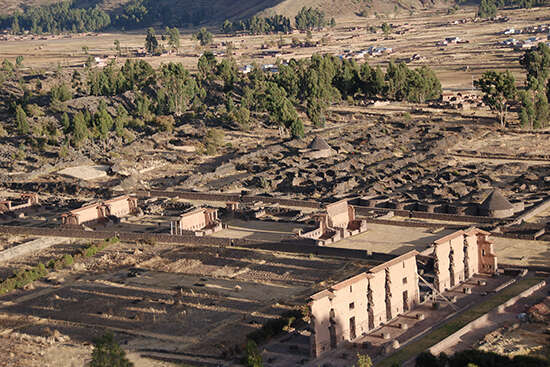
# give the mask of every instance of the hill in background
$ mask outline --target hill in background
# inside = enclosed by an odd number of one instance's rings
[[[327,17],[333,17],[338,18],[354,16],[362,13],[370,18],[378,14],[388,14],[430,8],[443,4],[441,0],[393,0],[389,1],[377,0],[236,0],[75,0],[74,7],[81,8],[91,8],[97,6],[108,13],[114,24],[117,16],[121,16],[130,12],[144,18],[143,22],[138,22],[137,26],[147,26],[152,24],[183,27],[208,24],[212,25],[220,23],[227,19],[234,20],[245,19],[255,15],[269,16],[277,14],[283,15],[293,19],[302,7],[318,8],[324,11]],[[4,14],[12,14],[17,11],[21,12],[26,8],[59,3],[55,0],[5,0],[5,5],[0,12]]]

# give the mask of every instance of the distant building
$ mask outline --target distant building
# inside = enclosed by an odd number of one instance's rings
[[[218,214],[217,209],[207,208],[197,208],[181,215],[177,220],[171,222],[171,235],[181,235],[187,232],[191,232],[198,236],[204,236],[221,230],[223,226],[221,222],[218,218]]]
[[[321,246],[335,242],[339,240],[367,231],[367,224],[365,220],[358,220],[355,216],[355,210],[353,206],[349,205],[347,200],[342,200],[337,202],[327,205],[325,209],[325,213],[316,214],[315,219],[317,223],[317,227],[313,230],[309,232],[299,234],[301,237],[316,240],[317,244]]]
[[[108,217],[120,218],[138,212],[137,198],[125,195],[103,202],[99,202],[84,206],[61,215],[62,224],[67,225],[80,225],[84,223],[110,219]]]
[[[511,204],[503,195],[499,190],[493,190],[487,197],[480,205],[480,214],[483,216],[487,216],[497,218],[505,218],[513,216],[515,211],[514,205]]]

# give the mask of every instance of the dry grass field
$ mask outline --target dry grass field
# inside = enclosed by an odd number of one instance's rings
[[[520,29],[529,25],[540,24],[550,17],[550,9],[544,8],[501,11],[502,15],[509,16],[510,21],[505,23],[493,22],[450,24],[455,20],[471,18],[475,15],[475,7],[466,8],[452,15],[439,15],[435,12],[420,12],[415,16],[399,16],[389,19],[368,19],[355,16],[339,18],[336,29],[313,33],[313,40],[327,39],[327,45],[313,48],[282,48],[283,53],[279,60],[308,57],[315,53],[339,54],[348,49],[357,51],[372,46],[390,47],[394,50],[394,54],[378,57],[372,57],[364,60],[374,65],[384,65],[389,59],[404,60],[418,53],[421,57],[420,61],[411,62],[412,66],[428,65],[435,70],[445,89],[471,89],[473,80],[489,69],[511,70],[520,81],[523,77],[518,60],[521,53],[498,46],[497,42],[510,37],[497,34],[508,28]],[[1,42],[0,57],[13,60],[19,55],[25,56],[24,66],[40,69],[50,69],[58,65],[78,67],[84,63],[88,55],[83,52],[82,47],[87,46],[91,56],[115,55],[114,40],[118,39],[123,49],[133,50],[143,47],[145,36],[143,32],[136,31],[117,34],[105,33],[89,35],[75,35],[53,40],[27,39]],[[214,37],[213,51],[225,52],[224,42],[231,42],[235,45],[237,63],[243,65],[255,62],[262,64],[276,63],[277,58],[259,56],[261,45],[271,45],[268,49],[277,49],[276,43],[282,38],[284,44],[290,45],[292,38],[305,39],[305,34],[288,35],[239,36],[233,37],[218,35]],[[189,33],[182,36],[182,44],[178,55],[143,58],[154,65],[169,62],[181,62],[191,70],[196,70],[197,58],[203,51]],[[408,30],[403,34],[392,34],[387,38],[382,33],[372,34],[367,32],[366,26],[379,26],[384,22],[392,23],[399,30]],[[436,42],[455,35],[470,43],[452,45],[442,48],[434,46]],[[518,39],[528,38],[528,35],[518,35]],[[117,61],[123,63],[125,56]],[[357,30],[349,30],[355,27],[361,28]]]

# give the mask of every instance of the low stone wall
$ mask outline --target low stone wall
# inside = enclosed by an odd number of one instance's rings
[[[441,341],[430,348],[429,350],[433,355],[438,355],[445,350],[450,347],[457,344],[462,336],[476,328],[484,326],[490,319],[492,315],[500,313],[506,308],[516,303],[520,299],[529,296],[542,288],[547,284],[544,280],[526,290],[478,318],[468,324],[456,332]]]
[[[56,244],[64,243],[68,242],[66,238],[41,238],[12,247],[0,252],[0,263],[3,263],[19,257],[25,256],[39,251],[50,247]]]
[[[312,201],[299,200],[262,196],[251,196],[235,194],[212,193],[180,191],[149,190],[151,191],[137,191],[134,194],[140,197],[153,197],[157,196],[162,197],[178,197],[183,199],[192,200],[214,201],[250,203],[261,201],[265,203],[276,204],[286,206],[317,209],[321,209],[321,203]]]
[[[405,227],[421,227],[434,229],[443,227],[448,228],[454,228],[458,229],[466,227],[463,225],[454,225],[430,223],[415,221],[402,221],[382,219],[368,218],[365,220],[369,223],[398,226]]]
[[[432,213],[420,211],[411,211],[399,209],[380,208],[376,207],[354,206],[355,210],[358,215],[367,216],[372,214],[372,212],[379,214],[385,214],[392,211],[396,216],[412,218],[443,220],[459,222],[474,223],[483,223],[492,224],[502,220],[498,219],[480,216],[471,216],[454,214],[440,213]]]
[[[540,204],[533,208],[529,210],[525,213],[514,220],[513,224],[519,224],[539,214],[540,213],[545,211],[550,208],[550,198],[546,200],[545,200]]]
[[[254,249],[326,256],[381,261],[387,261],[397,256],[394,255],[374,252],[370,253],[364,250],[359,250],[317,246],[315,240],[309,239],[291,239],[278,242],[270,242],[241,239],[206,237],[198,237],[192,234],[186,235],[155,234],[113,231],[88,231],[80,229],[24,227],[16,226],[0,226],[0,233],[6,233],[16,235],[75,238],[95,240],[103,240],[107,238],[116,236],[122,241],[130,242],[145,241],[161,243],[184,245],[207,245],[225,247],[236,246]]]

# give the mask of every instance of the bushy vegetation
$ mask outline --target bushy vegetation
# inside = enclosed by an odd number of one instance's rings
[[[113,333],[106,333],[95,341],[92,353],[92,359],[89,365],[91,367],[131,367],[135,365],[127,359],[125,351],[121,348],[114,338]]]
[[[422,102],[438,99],[441,93],[440,83],[433,71],[426,67],[411,69],[403,63],[389,62],[385,73],[381,67],[372,67],[366,63],[359,65],[354,61],[327,55],[313,55],[310,59],[290,60],[288,64],[276,64],[277,72],[269,72],[256,65],[249,74],[239,73],[235,60],[229,56],[219,60],[210,52],[206,52],[198,59],[197,74],[192,74],[180,63],[165,63],[155,69],[144,60],[128,60],[120,67],[113,62],[102,68],[86,68],[82,71],[73,71],[71,83],[59,82],[35,96],[32,85],[22,83],[19,69],[8,61],[3,62],[0,76],[20,85],[23,93],[6,98],[5,103],[13,117],[10,129],[16,131],[21,141],[35,145],[58,147],[60,157],[69,155],[70,148],[85,149],[89,142],[106,142],[116,136],[127,142],[136,138],[136,134],[149,135],[159,131],[172,132],[186,115],[209,122],[202,131],[204,153],[215,154],[223,144],[211,143],[216,140],[206,136],[209,128],[224,128],[248,130],[259,124],[280,129],[281,134],[296,138],[304,136],[306,115],[316,128],[324,126],[330,105],[344,101],[353,103],[368,99],[386,99],[399,101]],[[73,97],[100,96],[92,107],[69,108]],[[37,117],[48,117],[47,127]],[[177,35],[173,34],[172,44],[177,48]],[[49,93],[50,99],[39,98],[42,93]],[[124,94],[123,98],[111,98]]]
[[[512,8],[526,8],[528,9],[533,7],[544,6],[546,2],[545,0],[481,0],[479,6],[477,15],[482,18],[494,18],[497,14],[497,10],[505,7]]]
[[[526,72],[526,83],[524,88],[518,88],[515,84],[515,79],[509,71],[503,72],[491,71],[485,72],[479,80],[475,81],[475,85],[484,93],[484,101],[491,109],[495,111],[502,127],[506,127],[506,116],[512,105],[520,104],[519,118],[523,127],[531,129],[543,128],[550,125],[550,107],[548,101],[550,97],[550,49],[546,44],[541,42],[536,48],[525,52],[520,61]]]
[[[516,356],[512,358],[494,353],[477,350],[468,350],[456,353],[452,356],[448,356],[443,353],[438,357],[434,356],[428,352],[421,353],[416,359],[415,367],[462,367],[466,366],[489,367],[545,367],[550,366],[548,362],[539,358],[526,356]]]
[[[317,9],[303,7],[295,17],[295,23],[296,29],[303,31],[312,30],[319,30],[323,28],[328,25],[325,15],[324,11]]]
[[[4,16],[0,21],[0,29],[9,29],[13,34],[17,34],[27,31],[35,34],[46,33],[73,32],[90,32],[103,30],[111,24],[111,18],[107,13],[97,8],[76,8],[74,0],[66,0],[58,3],[36,7],[27,7],[23,13],[17,13],[10,16]]]
[[[91,244],[86,247],[79,252],[72,255],[66,254],[62,257],[58,259],[52,259],[46,264],[40,263],[31,268],[25,269],[21,269],[15,272],[13,276],[6,279],[0,282],[0,296],[14,290],[22,288],[37,280],[43,278],[51,271],[55,271],[63,268],[72,266],[73,263],[83,257],[89,257],[93,256],[98,252],[113,244],[118,243],[119,239],[114,237],[101,242],[97,245]]]
[[[254,35],[277,33],[288,33],[292,31],[291,21],[290,18],[280,15],[275,15],[270,17],[260,17],[254,16],[245,20],[233,22],[226,20],[223,24],[221,28],[222,33],[229,34],[238,32],[242,32]]]
[[[247,339],[254,342],[256,346],[257,345],[262,344],[268,341],[272,338],[280,334],[288,328],[293,326],[302,320],[303,316],[302,310],[290,310],[282,314],[280,318],[267,321],[261,328],[247,335]]]

